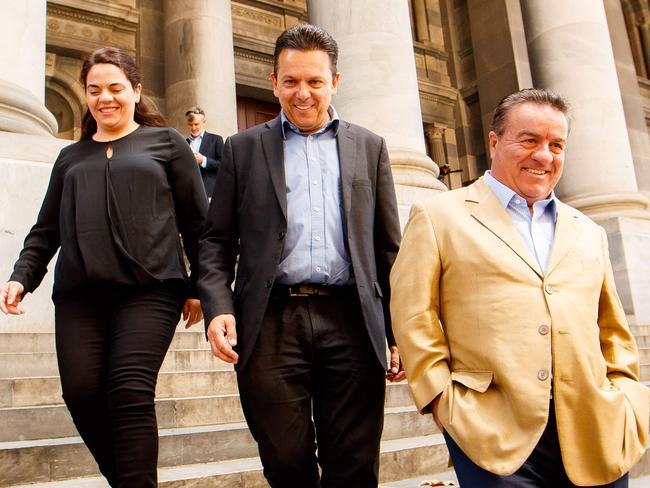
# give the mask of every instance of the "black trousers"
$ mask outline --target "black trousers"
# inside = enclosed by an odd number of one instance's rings
[[[557,432],[554,408],[551,402],[548,423],[537,445],[525,463],[513,474],[509,476],[498,476],[481,468],[468,458],[448,434],[444,432],[446,442],[461,488],[573,488],[577,487],[569,479],[563,466]],[[599,488],[628,488],[628,474],[625,475],[611,484],[599,485]]]
[[[184,299],[184,283],[180,280],[171,280],[151,287],[93,287],[55,298],[55,322],[57,355],[64,399],[79,433],[98,464],[100,470],[112,487],[128,488],[157,487],[158,436],[154,400],[158,372],[174,333]]]
[[[253,353],[245,368],[237,373],[240,395],[245,416],[252,434],[257,442],[267,481],[274,488],[352,488],[374,488],[378,486],[379,447],[382,432],[385,389],[385,373],[372,348],[361,313],[359,302],[355,292],[346,297],[314,297],[272,298],[269,303]],[[318,464],[323,471],[319,477]]]

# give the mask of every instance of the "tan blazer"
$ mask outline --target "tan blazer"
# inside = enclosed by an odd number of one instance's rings
[[[554,244],[545,276],[543,275],[508,214],[482,178],[469,187],[442,194],[412,208],[400,250],[391,274],[391,311],[394,331],[417,407],[422,410],[440,393],[438,415],[446,430],[473,462],[498,475],[510,475],[519,468],[534,449],[547,423],[552,383],[562,457],[568,477],[577,485],[598,485],[612,482],[628,471],[641,457],[647,444],[649,416],[649,389],[638,382],[639,371],[638,352],[616,292],[604,230],[575,209],[559,202]]]

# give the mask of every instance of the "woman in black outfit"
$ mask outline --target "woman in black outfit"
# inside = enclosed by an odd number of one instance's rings
[[[42,281],[48,263],[59,248],[54,287],[56,345],[64,400],[82,437],[112,487],[157,487],[158,437],[154,403],[157,376],[182,311],[188,327],[202,318],[195,288],[197,245],[207,209],[207,200],[192,150],[174,129],[164,128],[165,120],[142,99],[140,75],[132,58],[116,48],[102,48],[92,53],[84,63],[80,78],[86,90],[88,110],[84,117],[81,140],[63,149],[55,162],[48,187],[37,221],[28,235],[9,282],[0,289],[0,307],[5,313],[22,314],[18,306],[25,293],[33,291]],[[179,240],[180,232],[192,272],[188,279]]]

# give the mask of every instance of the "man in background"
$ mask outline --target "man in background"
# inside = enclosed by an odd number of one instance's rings
[[[186,112],[186,116],[190,135],[186,139],[194,153],[196,161],[199,167],[207,196],[211,199],[213,192],[215,183],[220,163],[223,146],[223,138],[219,135],[213,134],[205,131],[206,116],[204,111],[198,107],[193,107]]]

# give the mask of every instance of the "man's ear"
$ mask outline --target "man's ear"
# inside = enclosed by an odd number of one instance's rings
[[[337,86],[340,80],[340,72],[336,72],[333,77],[332,80],[332,87],[333,87],[332,91],[332,95],[335,95],[337,90]]]
[[[277,77],[275,73],[271,72],[269,76],[272,82],[273,88],[273,92],[276,98],[279,98],[278,83]]]
[[[490,158],[494,160],[494,155],[498,141],[498,137],[496,133],[494,131],[490,131],[488,135],[489,141],[489,148]]]

